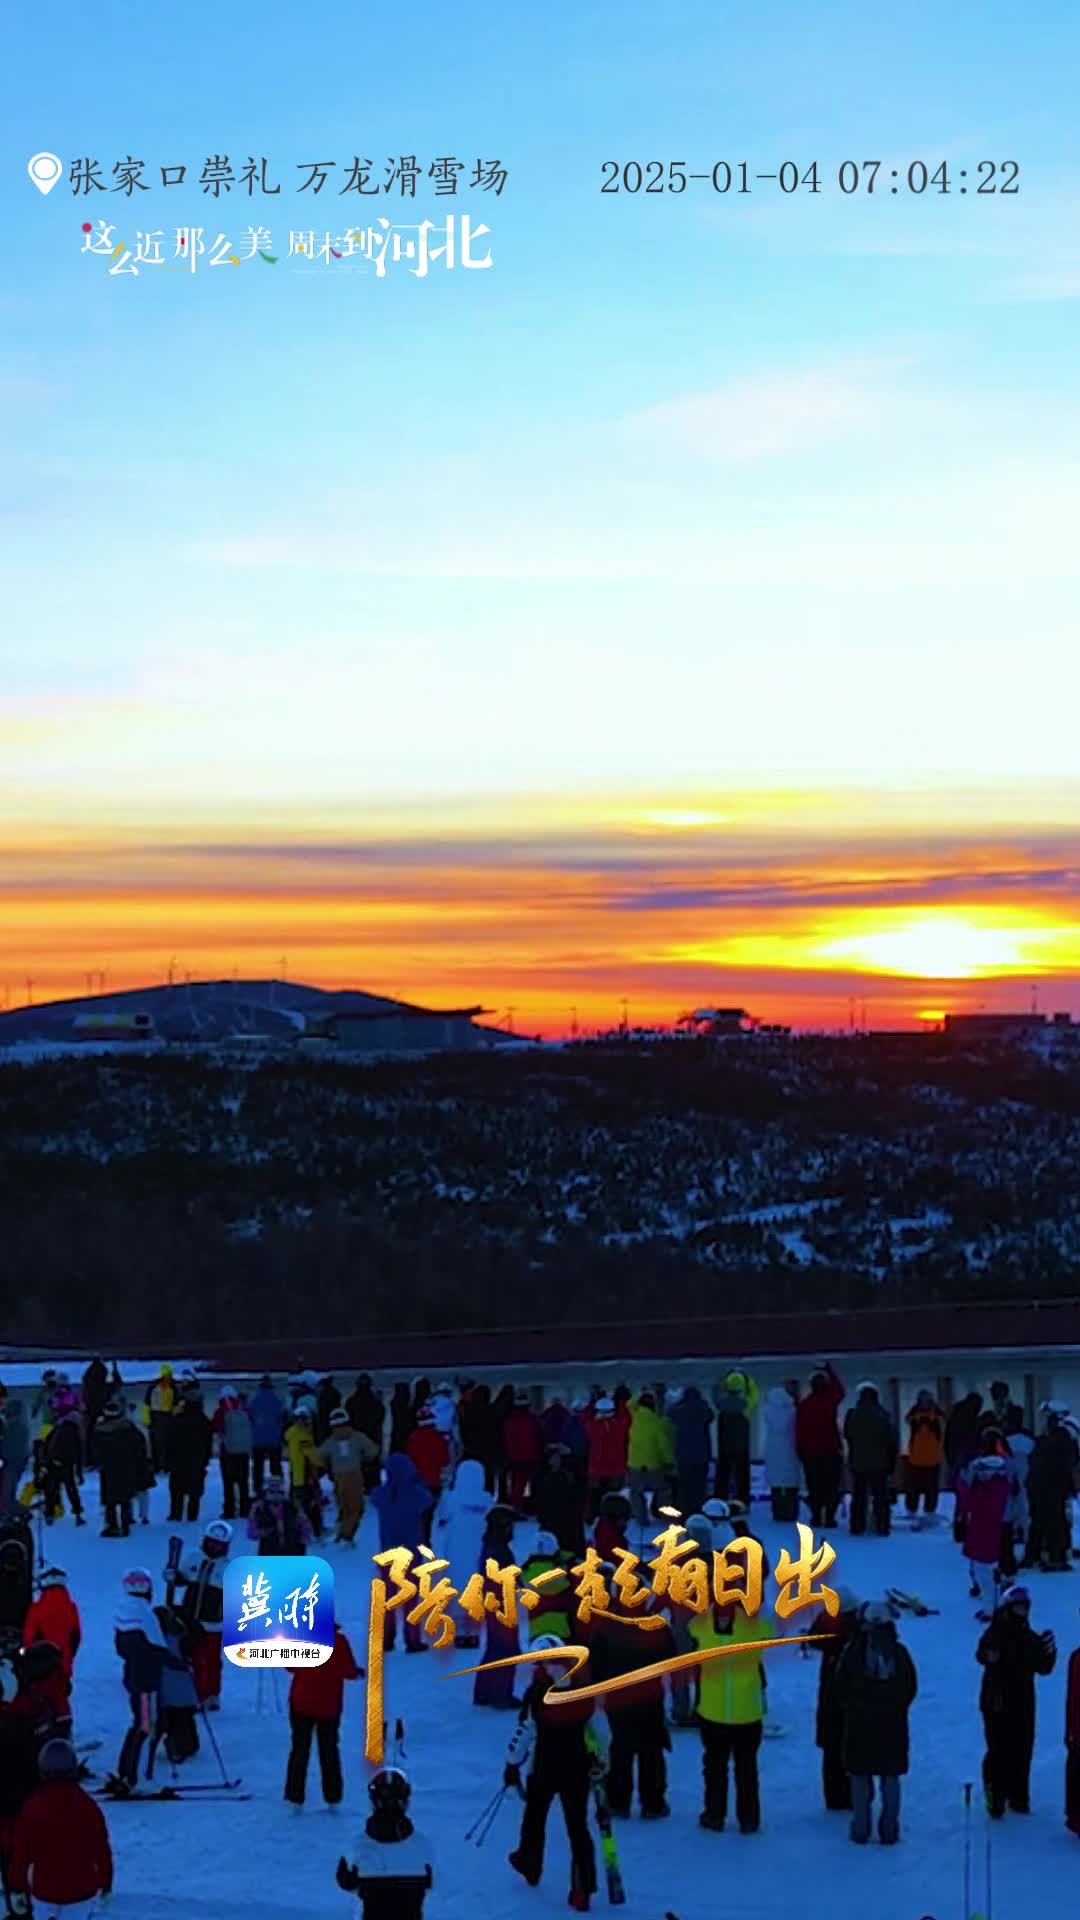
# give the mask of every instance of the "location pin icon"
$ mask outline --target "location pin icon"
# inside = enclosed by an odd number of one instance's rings
[[[49,152],[42,152],[33,156],[28,163],[28,172],[32,181],[42,194],[48,194],[60,179],[63,169],[61,160],[55,155]]]

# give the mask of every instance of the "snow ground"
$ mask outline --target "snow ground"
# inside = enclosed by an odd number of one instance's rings
[[[795,1910],[829,1913],[830,1920],[957,1920],[962,1913],[963,1782],[980,1779],[981,1727],[974,1648],[980,1630],[948,1525],[912,1534],[902,1519],[890,1539],[851,1539],[842,1526],[832,1535],[838,1558],[831,1577],[872,1598],[890,1584],[915,1591],[942,1611],[939,1618],[902,1617],[900,1631],[919,1668],[920,1693],[912,1714],[913,1769],[904,1782],[901,1845],[888,1853],[850,1845],[845,1815],[823,1812],[813,1726],[818,1659],[787,1648],[768,1656],[769,1718],[788,1730],[761,1748],[763,1828],[757,1837],[699,1831],[699,1744],[695,1732],[674,1733],[670,1761],[672,1818],[660,1825],[623,1822],[616,1828],[628,1894],[626,1920],[707,1919],[737,1913],[746,1920],[789,1920]],[[362,1682],[348,1688],[342,1740],[347,1799],[335,1816],[322,1807],[314,1755],[307,1808],[297,1816],[281,1800],[288,1742],[285,1676],[259,1711],[257,1679],[225,1664],[223,1710],[212,1720],[231,1774],[241,1774],[251,1801],[106,1807],[118,1863],[112,1920],[144,1920],[148,1911],[201,1920],[243,1910],[268,1920],[359,1912],[334,1883],[335,1864],[367,1810]],[[567,1912],[568,1858],[557,1808],[550,1821],[548,1862],[541,1888],[528,1890],[506,1864],[518,1817],[509,1801],[480,1853],[462,1835],[498,1785],[513,1717],[472,1708],[470,1679],[441,1678],[477,1656],[456,1650],[410,1658],[397,1651],[387,1661],[387,1717],[405,1716],[415,1818],[435,1846],[436,1885],[426,1904],[432,1920],[505,1920]],[[1011,1817],[993,1827],[993,1920],[1021,1920],[1038,1910],[1070,1911],[1080,1871],[1080,1844],[1063,1827],[1064,1667],[1080,1635],[1078,1575],[1032,1576],[1034,1625],[1056,1631],[1060,1654],[1055,1674],[1038,1684],[1039,1725],[1030,1819]],[[46,1557],[65,1566],[84,1621],[84,1643],[76,1664],[74,1703],[78,1739],[105,1741],[90,1763],[102,1776],[114,1762],[127,1715],[111,1627],[123,1570],[143,1563],[154,1573],[157,1599],[169,1531],[164,1488],[151,1495],[152,1521],[125,1542],[99,1539],[94,1481],[87,1479],[87,1528],[61,1520],[46,1532]],[[367,1514],[357,1549],[324,1548],[335,1569],[339,1618],[363,1664],[370,1554],[377,1549],[374,1515]],[[982,1913],[986,1822],[977,1787],[973,1824],[975,1913]],[[759,1526],[772,1562],[794,1533],[765,1519]],[[215,1769],[206,1740],[184,1778],[211,1780]],[[219,1512],[216,1470],[202,1518]],[[608,1906],[602,1886],[593,1910]],[[199,1528],[180,1530],[195,1545]]]

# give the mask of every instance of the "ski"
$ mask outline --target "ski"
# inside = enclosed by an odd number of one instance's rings
[[[175,1604],[175,1590],[179,1573],[180,1559],[183,1549],[183,1540],[181,1536],[172,1535],[168,1541],[168,1552],[165,1573],[165,1584],[166,1602],[171,1609]]]
[[[590,1727],[586,1732],[586,1745],[592,1762],[590,1770],[595,1814],[601,1841],[601,1854],[605,1872],[609,1905],[625,1904],[626,1896],[611,1815],[605,1788],[604,1754],[597,1736]]]
[[[899,1609],[913,1613],[917,1617],[937,1616],[939,1609],[931,1607],[918,1596],[897,1588],[888,1588],[887,1593],[888,1600]]]
[[[99,1789],[95,1791],[95,1797],[107,1801],[112,1805],[133,1801],[145,1803],[186,1799],[193,1789],[181,1787],[164,1786],[153,1790],[138,1789],[125,1793]],[[213,1804],[213,1799],[232,1803],[251,1801],[251,1793],[235,1793],[218,1786],[207,1786],[207,1796]]]

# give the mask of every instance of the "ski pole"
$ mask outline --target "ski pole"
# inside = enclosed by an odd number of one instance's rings
[[[198,1706],[207,1737],[220,1769],[223,1783],[227,1787],[230,1783],[220,1747],[213,1730],[209,1715],[203,1701],[199,1698]],[[188,1671],[194,1687],[195,1682],[189,1665]]]
[[[967,1782],[964,1788],[965,1810],[964,1818],[963,1895],[963,1920],[970,1920],[971,1912],[971,1825],[972,1783]]]
[[[473,1840],[481,1826],[497,1811],[507,1791],[506,1786],[500,1786],[464,1835],[466,1842]]]
[[[478,1849],[482,1847],[493,1828],[501,1807],[506,1789],[500,1792],[497,1800],[491,1809],[476,1839],[476,1845]]]

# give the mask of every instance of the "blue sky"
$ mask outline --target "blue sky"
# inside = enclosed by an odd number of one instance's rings
[[[750,20],[712,6],[451,10],[186,6],[182,15],[103,2],[63,17],[22,10],[5,35],[14,99],[4,132],[4,552],[9,631],[3,740],[16,839],[119,830],[336,831],[474,804],[481,814],[532,794],[574,815],[608,795],[711,794],[734,786],[993,790],[988,819],[1023,815],[1019,786],[1040,780],[1038,818],[1055,833],[1074,813],[1078,495],[1076,14],[1062,5],[893,9],[776,7]],[[463,193],[457,205],[491,226],[492,270],[377,280],[278,266],[116,279],[80,252],[83,218],[239,235],[254,213],[282,255],[287,227],[342,225],[336,195],[204,199],[195,182],[207,154],[264,155],[285,184],[299,162],[351,155],[499,157],[511,175],[502,197]],[[681,196],[601,196],[600,167],[608,159],[748,160],[754,172],[819,161],[823,193],[716,198],[703,181]],[[25,163],[40,148],[73,157],[188,164],[189,187],[142,197],[37,195]],[[986,158],[1020,162],[1019,196],[959,196],[957,174]],[[951,166],[951,195],[887,193],[889,170],[919,159]],[[874,198],[841,196],[835,170],[844,158],[884,163]],[[439,217],[456,204],[424,197],[376,210]]]

